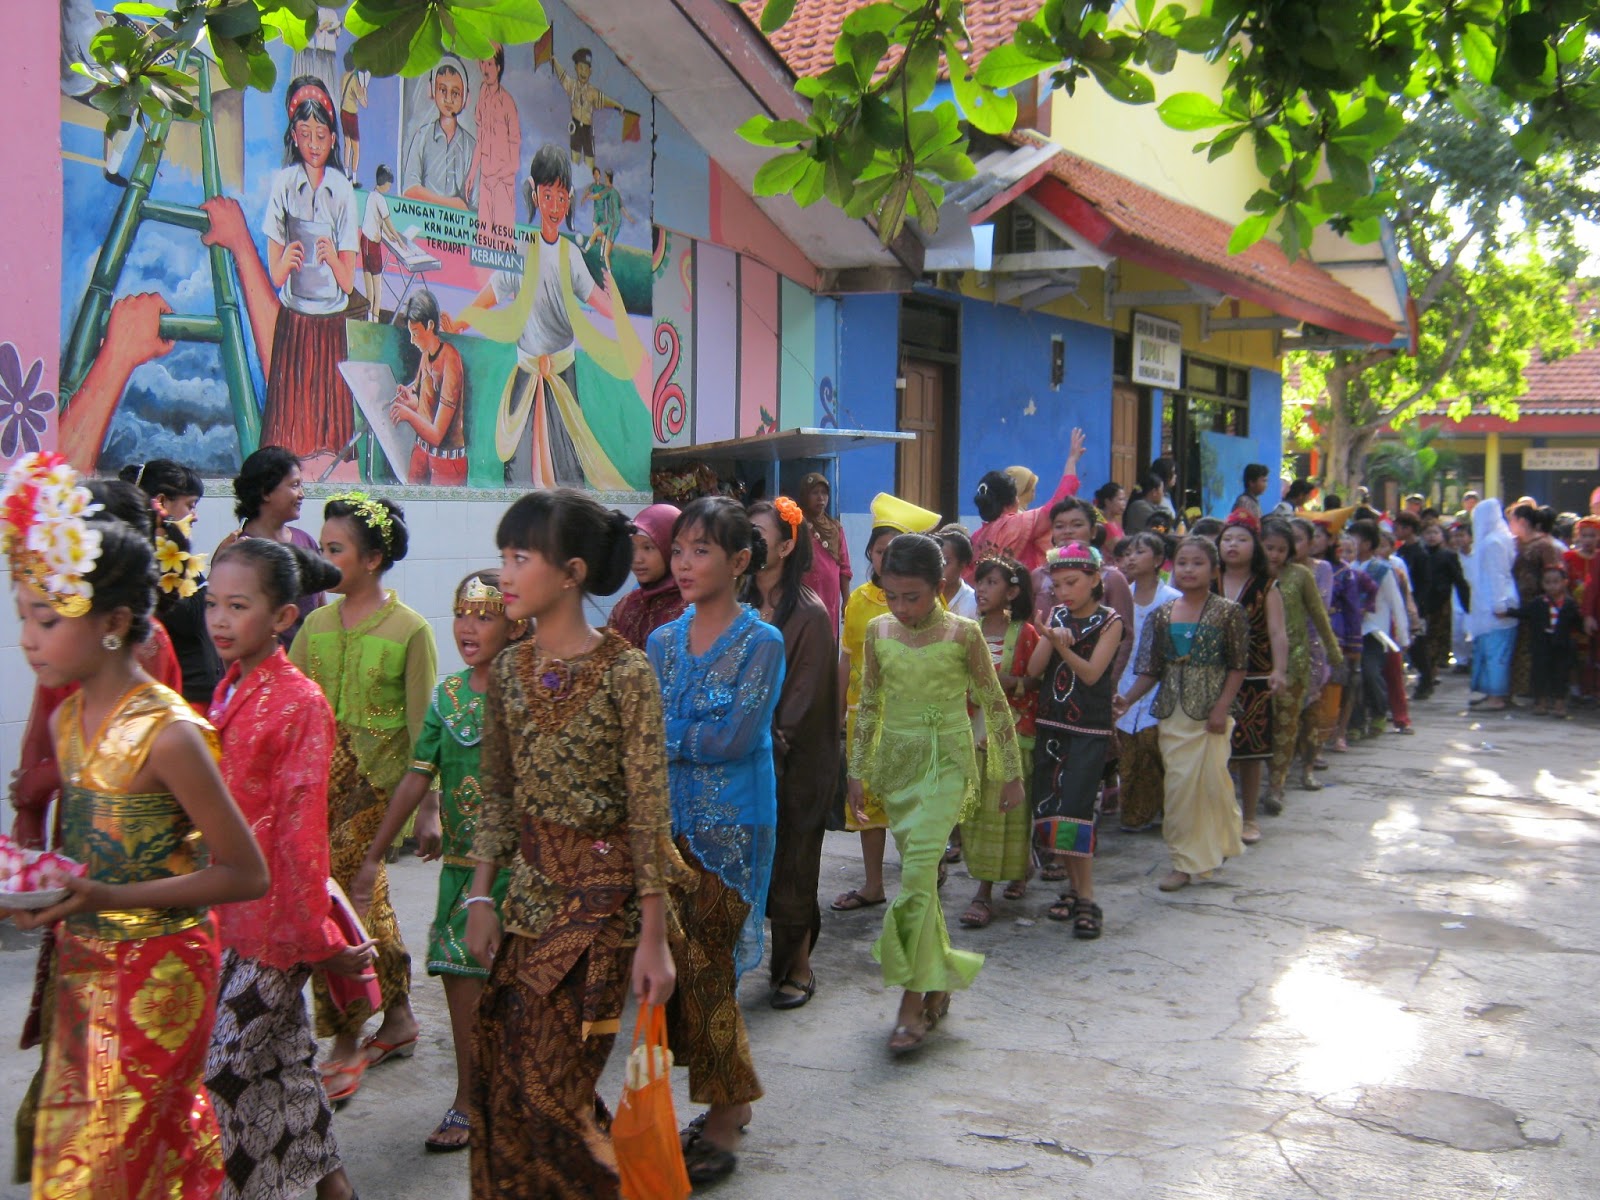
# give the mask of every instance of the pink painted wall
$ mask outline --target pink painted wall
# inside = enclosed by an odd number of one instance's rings
[[[60,251],[62,240],[62,185],[57,113],[59,109],[59,12],[54,3],[7,4],[7,37],[14,48],[0,72],[0,111],[29,116],[9,123],[5,141],[8,186],[0,190],[0,278],[8,281],[0,300],[0,470],[34,447],[54,449],[56,436],[55,394],[58,386]]]
[[[740,291],[738,436],[747,436],[776,430],[779,407],[778,376],[779,326],[778,274],[750,257],[742,257],[739,266]]]
[[[813,289],[819,285],[818,271],[740,187],[726,171],[713,161],[709,164],[710,180],[709,202],[711,236],[714,241],[760,261],[791,279]]]

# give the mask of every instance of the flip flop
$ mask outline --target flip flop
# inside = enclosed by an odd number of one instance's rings
[[[350,1100],[360,1088],[368,1063],[363,1059],[359,1059],[323,1075],[322,1082],[330,1104],[338,1105]],[[348,1076],[348,1083],[335,1086],[335,1082]]]
[[[830,906],[832,910],[845,912],[858,910],[882,905],[887,902],[887,896],[876,899],[869,899],[857,890],[851,889],[834,900]]]
[[[470,1131],[470,1119],[467,1114],[451,1106],[431,1135],[424,1142],[426,1151],[437,1153],[449,1153],[468,1149],[471,1138],[459,1142],[442,1140],[441,1135],[457,1129]]]
[[[392,1058],[412,1058],[417,1048],[419,1035],[413,1035],[408,1041],[397,1043],[387,1043],[380,1040],[373,1034],[362,1043],[361,1050],[365,1054],[371,1050],[379,1051],[378,1057],[366,1059],[366,1067],[375,1067]]]

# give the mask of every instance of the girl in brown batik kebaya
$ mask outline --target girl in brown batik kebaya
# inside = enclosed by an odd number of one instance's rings
[[[665,892],[692,878],[671,840],[664,723],[659,689],[647,659],[613,630],[590,628],[582,608],[585,596],[612,594],[624,582],[632,554],[629,520],[577,491],[537,491],[515,502],[500,523],[497,537],[502,553],[500,587],[508,618],[535,622],[536,633],[499,654],[489,676],[481,757],[484,794],[471,856],[477,862],[467,904],[467,948],[491,970],[478,1012],[477,1067],[471,1099],[471,1195],[479,1200],[605,1200],[620,1195],[608,1115],[595,1089],[616,1035],[629,984],[642,1003],[664,1004],[674,991],[675,972],[666,937]],[[491,890],[500,868],[511,869],[501,924]]]

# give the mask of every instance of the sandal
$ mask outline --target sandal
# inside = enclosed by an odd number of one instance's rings
[[[1260,797],[1259,806],[1261,812],[1270,817],[1275,817],[1282,814],[1284,806],[1279,794],[1275,788],[1265,793]]]
[[[1300,790],[1315,791],[1323,790],[1326,786],[1319,780],[1314,777],[1311,770],[1306,770],[1302,775],[1299,784]]]
[[[1002,893],[1003,898],[1009,901],[1016,901],[1024,899],[1026,895],[1027,887],[1025,880],[1015,880],[1008,884]]]
[[[813,969],[808,981],[803,984],[791,978],[786,978],[773,988],[769,1002],[773,1009],[781,1011],[796,1009],[805,1005],[815,994],[817,983],[816,975]],[[797,994],[786,994],[781,990],[786,987],[796,989]]]
[[[888,1043],[888,1050],[895,1055],[903,1055],[922,1047],[930,1027],[925,1024],[920,1028],[902,1024],[896,1026]]]
[[[459,1141],[446,1140],[446,1136],[456,1130],[467,1131],[470,1135],[470,1120],[467,1114],[451,1106],[431,1135],[424,1142],[426,1151],[437,1153],[449,1153],[467,1149],[470,1143],[470,1138],[465,1138]]]
[[[683,1152],[689,1182],[695,1187],[716,1183],[730,1176],[737,1166],[737,1156],[730,1151],[718,1147],[697,1133]]]
[[[373,1050],[379,1051],[377,1058],[367,1057],[366,1067],[374,1067],[394,1058],[414,1058],[420,1034],[414,1034],[409,1040],[397,1043],[382,1042],[375,1034],[369,1037],[360,1045],[364,1055]]]
[[[830,907],[834,911],[848,912],[882,905],[886,903],[886,896],[875,899],[868,898],[856,889],[852,889],[835,898]]]
[[[1049,919],[1062,922],[1069,922],[1073,920],[1077,913],[1080,901],[1075,892],[1070,891],[1060,895],[1057,901],[1046,910],[1046,915]]]
[[[952,843],[948,843],[943,858],[943,863],[957,863],[961,861],[962,853],[962,849],[960,845]]]
[[[358,1059],[353,1062],[336,1068],[323,1074],[322,1079],[323,1086],[330,1104],[338,1105],[348,1101],[357,1093],[369,1064],[363,1059]],[[345,1083],[335,1082],[347,1079]]]
[[[703,1111],[688,1122],[684,1128],[680,1130],[680,1145],[683,1150],[687,1151],[691,1144],[701,1137],[707,1120],[708,1112]],[[749,1125],[745,1123],[738,1127],[741,1134],[747,1133]]]
[[[1103,928],[1103,910],[1094,900],[1079,900],[1073,926],[1074,938],[1089,940],[1100,938]]]
[[[949,1013],[951,1005],[951,994],[947,992],[935,992],[925,994],[923,1015],[928,1031],[932,1031]]]
[[[1048,882],[1060,882],[1070,878],[1066,861],[1052,859],[1049,863],[1042,868],[1040,874],[1041,880]]]
[[[1174,892],[1187,886],[1192,882],[1190,874],[1175,870],[1171,870],[1158,884],[1158,889],[1163,892]]]
[[[1240,838],[1244,845],[1253,845],[1259,843],[1262,839],[1262,833],[1257,823],[1252,821],[1242,823]]]
[[[974,899],[959,919],[960,925],[965,928],[976,929],[986,928],[990,923],[993,915],[991,906],[989,901],[981,899]]]

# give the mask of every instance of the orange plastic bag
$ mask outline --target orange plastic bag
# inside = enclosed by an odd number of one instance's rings
[[[680,1141],[670,1082],[672,1056],[667,1044],[665,1011],[661,1006],[641,1006],[636,1026],[634,1043],[627,1065],[624,1088],[611,1130],[624,1200],[685,1200],[691,1190]]]

